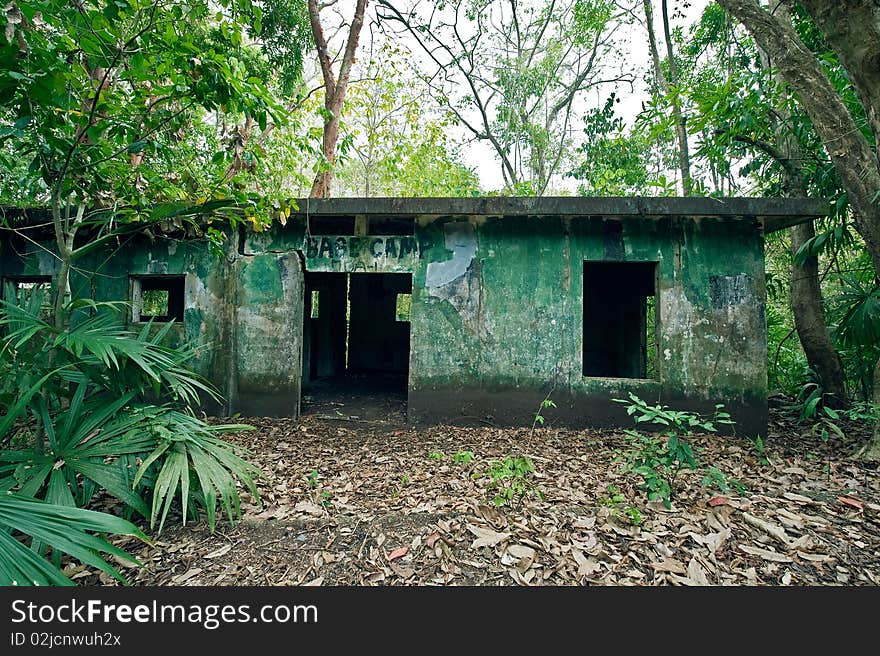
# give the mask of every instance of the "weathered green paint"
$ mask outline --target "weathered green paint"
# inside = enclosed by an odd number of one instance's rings
[[[227,398],[224,412],[297,415],[302,374],[304,288],[307,272],[412,273],[412,296],[409,363],[410,417],[413,422],[470,418],[498,423],[531,423],[540,402],[548,392],[560,407],[548,415],[577,424],[630,423],[621,406],[611,401],[632,392],[648,400],[705,410],[725,402],[747,433],[766,429],[766,344],[764,307],[763,232],[771,224],[786,225],[818,214],[818,207],[752,199],[718,203],[710,199],[599,199],[427,199],[344,199],[309,203],[309,211],[331,215],[388,216],[395,213],[413,217],[414,235],[309,235],[304,214],[293,214],[286,226],[276,225],[262,233],[232,234],[224,257],[213,255],[204,241],[135,240],[113,251],[97,252],[80,262],[71,283],[75,294],[109,300],[129,299],[131,275],[186,274],[185,313],[177,337],[204,344],[196,368],[214,382]],[[582,370],[584,261],[656,262],[656,374],[651,380],[584,377]],[[56,263],[50,252],[20,240],[14,249],[0,250],[0,274],[5,276],[52,275]]]

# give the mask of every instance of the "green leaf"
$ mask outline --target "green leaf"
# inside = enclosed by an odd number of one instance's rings
[[[131,154],[136,154],[142,152],[150,142],[147,140],[139,140],[134,142],[128,146],[127,152]]]
[[[15,121],[13,124],[13,128],[18,131],[21,131],[33,122],[34,118],[33,116],[23,116]]]
[[[147,542],[146,536],[132,524],[120,518],[97,512],[46,503],[15,494],[0,493],[0,532],[0,585],[74,585],[62,572],[14,537],[15,532],[30,536],[36,541],[49,546],[124,582],[122,575],[105,561],[101,554],[108,554],[140,565],[133,557],[104,539],[88,533],[93,532],[132,535]]]

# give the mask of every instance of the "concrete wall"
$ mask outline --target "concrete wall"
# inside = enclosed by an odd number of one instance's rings
[[[358,216],[356,236],[310,235],[302,213],[266,232],[233,234],[222,257],[212,253],[205,242],[143,238],[93,255],[76,266],[95,275],[74,275],[74,294],[110,300],[129,299],[129,275],[186,274],[185,316],[176,336],[203,344],[196,368],[218,386],[227,400],[221,411],[294,416],[299,412],[300,385],[311,364],[302,360],[303,343],[320,340],[329,327],[311,318],[303,335],[309,273],[403,273],[413,275],[409,357],[409,418],[414,422],[452,421],[531,425],[542,399],[549,394],[559,407],[543,413],[556,422],[577,425],[631,425],[621,405],[612,401],[629,393],[677,407],[708,411],[721,402],[736,416],[739,431],[754,434],[766,430],[766,345],[764,307],[763,233],[771,219],[778,228],[804,218],[810,208],[779,203],[729,203],[720,210],[708,199],[671,199],[646,205],[625,200],[541,199],[437,199],[426,201],[343,199],[325,202],[329,214]],[[656,262],[657,356],[654,379],[585,377],[583,370],[584,261]],[[8,236],[0,255],[0,275],[52,274],[54,258],[22,239],[10,250]],[[415,222],[414,235],[366,235],[362,210],[373,216],[400,216]],[[371,357],[368,335],[363,347],[368,364]],[[585,206],[604,211],[583,214]],[[772,219],[759,215],[764,207]]]
[[[546,218],[537,229],[534,219],[463,217],[422,222],[421,231],[434,235],[445,253],[421,262],[414,279],[409,413],[412,421],[431,421],[452,415],[497,423],[531,424],[542,400],[548,392],[559,407],[543,413],[572,424],[607,425],[631,424],[622,407],[611,400],[633,393],[647,400],[707,411],[724,401],[746,431],[766,429],[766,352],[762,234],[751,222],[666,218],[661,220]],[[657,371],[655,380],[584,377],[582,372],[583,324],[583,261],[600,260],[657,262]]]
[[[206,410],[213,413],[230,414],[294,416],[298,415],[300,398],[303,271],[297,252],[241,255],[237,233],[233,234],[223,255],[214,254],[204,240],[140,239],[128,242],[121,248],[115,246],[78,260],[71,281],[72,295],[79,297],[91,297],[97,300],[129,300],[131,292],[131,276],[156,275],[185,275],[184,320],[171,331],[172,344],[185,340],[198,345],[198,354],[193,364],[194,369],[213,383],[225,399],[221,407],[206,400]],[[13,248],[4,248],[0,263],[0,277],[53,274],[56,261],[48,252],[54,248],[51,241],[35,244],[15,238]],[[130,321],[130,312],[123,313]]]

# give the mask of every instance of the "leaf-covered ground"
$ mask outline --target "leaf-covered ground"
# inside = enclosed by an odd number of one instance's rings
[[[849,441],[826,443],[775,414],[763,456],[749,440],[708,436],[694,438],[701,464],[714,466],[742,486],[727,493],[701,485],[705,471],[684,473],[678,482],[672,510],[646,500],[636,477],[622,472],[619,456],[628,447],[624,434],[615,431],[523,430],[438,426],[416,430],[406,428],[396,411],[367,421],[338,411],[295,420],[250,418],[257,430],[230,438],[250,449],[267,476],[261,484],[263,506],[245,503],[243,521],[233,527],[221,523],[213,535],[203,525],[168,525],[153,547],[131,540],[125,544],[146,566],[124,571],[135,585],[744,585],[877,585],[880,581],[880,472],[845,457],[865,435],[865,427],[847,426]],[[534,493],[512,506],[495,507],[484,473],[491,460],[523,453],[533,460],[536,470],[531,479],[543,498]],[[458,452],[471,451],[475,457],[469,464],[452,460]],[[86,583],[99,580],[85,569],[77,574]]]

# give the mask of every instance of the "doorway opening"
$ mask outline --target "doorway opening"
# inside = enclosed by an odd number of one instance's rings
[[[406,410],[410,341],[410,303],[412,288],[412,275],[408,273],[337,273],[307,272],[305,277],[303,346],[302,401],[303,414],[317,414],[360,419],[380,419],[388,415],[396,421]]]

